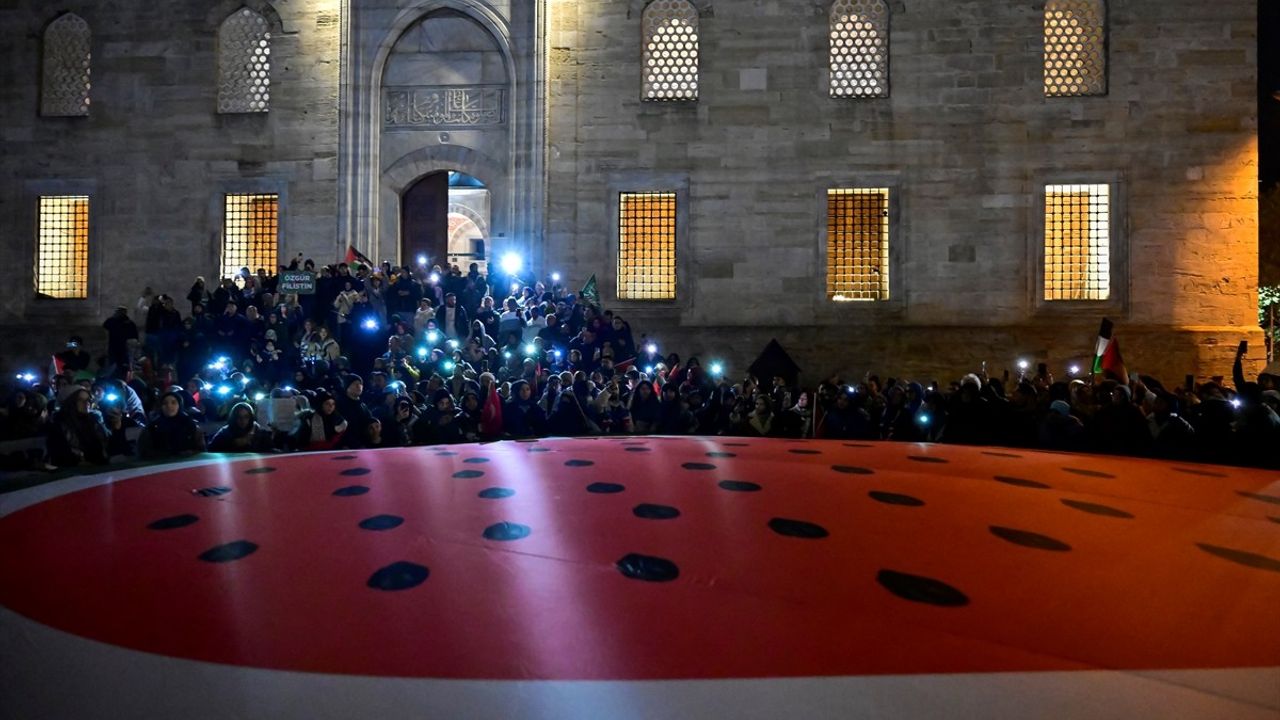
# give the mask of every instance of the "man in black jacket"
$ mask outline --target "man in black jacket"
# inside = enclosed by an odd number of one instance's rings
[[[468,337],[470,326],[466,311],[457,303],[457,296],[453,293],[445,294],[444,303],[436,310],[436,324],[447,337],[461,342]]]
[[[138,329],[136,325],[129,317],[127,307],[120,306],[115,309],[114,314],[103,323],[103,327],[107,334],[107,355],[109,362],[120,367],[127,367],[130,361],[128,347],[128,341],[138,339]]]

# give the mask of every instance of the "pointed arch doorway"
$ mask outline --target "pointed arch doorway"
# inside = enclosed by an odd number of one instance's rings
[[[430,266],[439,265],[443,267],[454,264],[464,267],[473,261],[485,267],[490,217],[490,192],[482,181],[465,173],[449,170],[441,170],[426,174],[408,186],[400,197],[400,257],[402,262]]]

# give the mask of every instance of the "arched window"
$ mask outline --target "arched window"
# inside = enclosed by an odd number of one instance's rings
[[[263,16],[246,7],[241,7],[223,21],[218,32],[218,113],[248,113],[267,112],[269,108],[270,68],[270,43],[271,35],[268,22]]]
[[[1044,12],[1044,93],[1046,97],[1060,97],[1102,95],[1107,93],[1106,58],[1106,6],[1104,0],[1047,0]]]
[[[642,69],[643,74],[642,99],[648,101],[679,101],[698,100],[698,16],[696,8],[686,0],[654,0],[644,9],[642,17],[642,38],[643,46]]]
[[[40,112],[42,116],[55,117],[87,116],[89,112],[91,42],[91,32],[87,22],[75,14],[67,13],[50,23],[44,32],[42,52],[42,87]]]
[[[836,0],[832,5],[829,21],[830,50],[829,55],[830,97],[837,98],[889,97],[889,10],[885,0]]]

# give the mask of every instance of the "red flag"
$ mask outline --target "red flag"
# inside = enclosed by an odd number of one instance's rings
[[[56,355],[52,355],[49,367],[49,379],[51,382],[53,377],[64,373],[65,367],[65,363]]]
[[[1113,337],[1107,345],[1099,364],[1105,377],[1110,376],[1122,384],[1128,384],[1128,373],[1121,355],[1118,340]]]
[[[358,262],[366,265],[372,267],[374,264],[368,257],[364,255],[352,245],[349,245],[347,251],[345,261],[346,263],[350,264]]]
[[[480,428],[483,435],[496,437],[502,433],[503,419],[501,401],[497,391],[496,385],[490,385],[488,397],[486,398],[481,417]]]

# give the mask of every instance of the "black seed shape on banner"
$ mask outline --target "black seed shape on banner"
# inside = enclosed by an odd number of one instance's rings
[[[867,468],[854,466],[837,465],[832,466],[832,470],[836,472],[845,474],[866,475],[874,474],[874,470]]]
[[[340,488],[334,491],[332,495],[340,497],[352,497],[362,495],[369,492],[369,488],[365,486],[357,486],[359,485]]]
[[[189,526],[199,521],[198,516],[191,514],[181,514],[160,519],[150,523],[147,527],[152,530],[171,530]]]
[[[252,475],[276,473],[276,467],[264,466],[262,467],[258,467],[245,470],[243,474]]]
[[[1273,504],[1280,504],[1280,496],[1275,496],[1256,493],[1245,491],[1238,491],[1237,494],[1245,498]]]
[[[620,493],[625,490],[625,486],[615,483],[597,482],[589,485],[585,488],[588,492],[598,494],[609,494]]]
[[[887,504],[912,507],[917,507],[925,505],[925,502],[919,499],[908,495],[881,491],[872,491],[868,493],[870,498],[879,502]]]
[[[381,568],[371,575],[367,583],[368,588],[384,591],[398,591],[412,588],[424,583],[430,573],[428,567],[405,561],[400,561]]]
[[[255,552],[258,548],[257,544],[244,540],[240,540],[211,548],[202,553],[197,557],[202,561],[214,563],[230,562],[241,559]]]
[[[1178,467],[1173,467],[1172,470],[1180,473],[1198,476],[1218,478],[1228,478],[1229,474],[1196,468]]]
[[[624,576],[633,579],[651,582],[668,582],[679,578],[679,569],[675,563],[663,558],[632,553],[625,556],[616,562],[616,566]]]
[[[1202,543],[1197,543],[1198,547],[1207,553],[1246,567],[1274,572],[1280,572],[1280,560],[1258,554]]]
[[[800,520],[781,518],[772,518],[767,525],[775,532],[785,536],[807,539],[819,539],[828,537],[828,531],[821,526],[810,522]]]
[[[346,469],[341,471],[339,475],[346,476],[362,476],[371,473],[370,468],[360,467]]]
[[[1071,550],[1070,546],[1058,540],[1045,535],[1019,529],[997,526],[990,526],[989,529],[992,534],[1004,540],[1017,545],[1034,549],[1058,552],[1065,552]]]
[[[932,578],[889,570],[880,570],[877,575],[877,582],[883,587],[896,596],[906,600],[945,607],[961,607],[969,604],[969,598],[962,592],[948,584]]]
[[[495,487],[484,489],[478,493],[478,497],[485,499],[500,499],[510,497],[516,494],[514,490],[509,488]]]
[[[722,489],[734,492],[757,492],[762,490],[762,486],[753,482],[730,480],[723,480],[717,484]]]
[[[1068,507],[1084,512],[1101,516],[1122,519],[1133,519],[1134,515],[1125,511],[1104,505],[1068,499],[1062,499],[1061,502]]]
[[[501,522],[489,526],[484,530],[483,535],[485,539],[496,541],[513,541],[522,539],[528,537],[531,533],[531,529],[527,526],[521,524],[506,522]]]
[[[1086,477],[1109,479],[1113,479],[1117,476],[1106,472],[1087,469],[1069,467],[1065,467],[1061,469],[1066,472]]]
[[[673,519],[680,516],[680,511],[674,507],[662,505],[645,503],[636,506],[633,510],[633,514],[640,518],[647,519],[662,520]]]
[[[384,514],[371,517],[361,521],[358,526],[362,529],[373,531],[384,531],[396,528],[404,523],[404,518],[398,516]]]
[[[1006,476],[995,476],[993,480],[1006,484],[1021,487],[1035,489],[1051,489],[1051,486],[1040,482],[1016,477]]]
[[[458,479],[470,479],[484,476],[484,472],[479,470],[462,470],[457,472],[453,473],[452,477]]]

